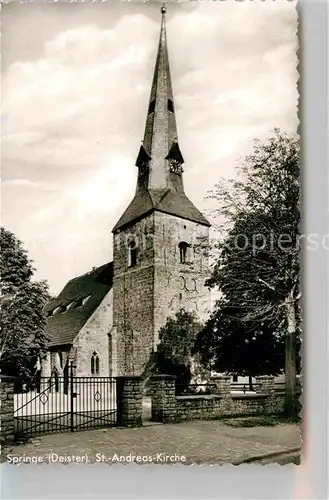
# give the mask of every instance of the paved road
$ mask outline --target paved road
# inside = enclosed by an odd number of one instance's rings
[[[168,459],[164,457],[185,456],[184,464],[219,464],[237,462],[273,453],[282,453],[300,447],[300,430],[298,426],[293,424],[282,424],[272,427],[234,428],[226,425],[219,421],[192,421],[179,424],[147,424],[140,428],[125,429],[119,428],[104,429],[44,436],[25,445],[18,445],[7,451],[18,457],[25,454],[25,458],[35,456],[42,457],[42,461],[56,460],[56,456],[61,456],[65,461],[67,457],[78,456],[84,456],[91,463],[102,461],[108,463],[116,463],[119,456],[128,457],[120,462],[129,463],[130,455],[142,457],[140,463],[171,463],[174,459]],[[295,459],[298,453],[284,455]],[[5,453],[1,460],[9,459]],[[56,454],[49,458],[50,453]]]

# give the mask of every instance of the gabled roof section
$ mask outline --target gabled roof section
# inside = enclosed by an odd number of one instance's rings
[[[170,160],[174,160],[178,162],[179,164],[183,164],[184,163],[184,159],[183,157],[177,141],[174,141],[172,145],[166,158],[164,159]]]
[[[195,206],[186,195],[184,192],[180,192],[172,190],[167,190],[167,192],[162,194],[163,193],[153,192],[153,196],[155,208],[155,211],[159,211],[162,212],[195,222],[202,225],[210,227],[210,223],[204,216]]]
[[[132,201],[129,205],[111,232],[115,232],[118,230],[134,221],[139,219],[143,216],[152,211],[154,207],[151,196],[150,197],[150,192],[145,190],[146,191],[138,191]]]
[[[150,190],[142,192],[137,192],[133,200],[128,207],[114,228],[112,232],[114,232],[144,217],[145,215],[154,211],[158,211],[166,213],[210,227],[210,223],[188,198],[185,193],[169,189],[164,189],[162,190]]]
[[[54,313],[46,318],[46,332],[49,338],[48,347],[53,347],[63,345],[72,344],[76,336],[84,325],[100,304],[108,292],[111,290],[113,281],[113,262],[110,262],[74,279],[70,280],[66,285],[58,297],[46,305],[44,310],[46,314]],[[58,312],[63,308],[66,312]]]
[[[141,145],[136,162],[136,166],[139,167],[143,166],[144,164],[149,162],[151,159],[151,157],[147,152],[143,145]]]

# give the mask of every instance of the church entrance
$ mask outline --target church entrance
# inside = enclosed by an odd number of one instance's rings
[[[72,432],[89,429],[113,426],[117,424],[116,385],[116,377],[74,377],[72,365],[69,371],[64,372],[64,376],[60,377],[55,373],[49,378],[41,377],[36,378],[29,387],[17,387],[14,398],[15,409],[14,413],[16,434],[20,436],[29,437],[45,434],[64,432]]]

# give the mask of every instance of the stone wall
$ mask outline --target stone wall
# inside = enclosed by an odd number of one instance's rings
[[[275,404],[271,410],[264,407],[267,397],[264,395],[232,395],[232,404],[228,410],[221,395],[206,395],[176,396],[176,407],[175,412],[176,416],[176,420],[210,419],[222,416],[254,415],[275,414],[283,413],[283,403],[284,399],[281,395],[275,398]]]
[[[165,324],[168,317],[173,315],[182,308],[195,312],[200,319],[204,320],[210,313],[210,291],[205,285],[209,270],[208,265],[207,245],[209,241],[209,228],[196,223],[156,211],[154,228],[155,238],[155,271],[154,294],[154,344],[155,348],[159,341],[158,337],[159,329]],[[180,263],[180,250],[178,246],[180,242],[185,242],[191,246],[187,251],[187,263]]]
[[[176,421],[207,419],[215,418],[223,414],[223,400],[221,396],[213,394],[211,395],[198,395],[176,396]]]
[[[212,383],[215,383],[216,387],[213,394],[207,395],[191,395],[175,396],[175,378],[171,377],[159,375],[155,380],[153,387],[152,398],[152,420],[165,422],[201,419],[209,419],[222,417],[273,414],[282,414],[284,407],[284,395],[275,393],[273,377],[263,377],[258,379],[260,386],[259,393],[251,394],[231,394],[230,377],[225,376],[221,377],[212,378]]]
[[[142,372],[144,363],[148,360],[153,346],[153,328],[154,322],[153,291],[154,275],[153,256],[154,252],[153,245],[154,216],[152,214],[129,228],[114,235],[113,250],[114,273],[113,286],[113,318],[117,336],[117,367],[119,375],[130,374],[138,375]],[[136,244],[137,252],[137,265],[129,268],[128,255],[128,243],[133,240]]]
[[[230,414],[235,415],[259,415],[267,413],[272,413],[271,411],[269,411],[266,403],[267,401],[267,396],[262,394],[246,394],[242,395],[232,395],[232,405]],[[274,413],[281,413],[276,411],[276,408],[273,408],[273,414]]]
[[[14,381],[11,377],[7,377],[3,375],[0,375],[0,399],[1,403],[0,414],[0,424],[1,426],[0,439],[1,447],[11,443],[14,438]]]
[[[75,365],[76,363],[75,376],[92,376],[91,371],[91,359],[93,352],[96,352],[99,358],[99,376],[109,376],[109,333],[112,327],[112,305],[113,293],[111,289],[101,303],[82,328],[74,341],[72,351],[76,353]]]
[[[208,272],[207,244],[209,235],[209,228],[177,217],[159,212],[155,212],[114,235],[113,253],[114,271],[113,291],[114,325],[117,335],[117,360],[118,374],[140,374],[152,351],[157,348],[159,330],[166,322],[168,316],[173,315],[181,308],[195,311],[202,320],[210,313],[210,292],[204,285]],[[129,241],[135,241],[137,252],[137,265],[129,268],[128,245]],[[182,240],[191,245],[188,251],[188,260],[185,264],[180,263],[179,244]]]

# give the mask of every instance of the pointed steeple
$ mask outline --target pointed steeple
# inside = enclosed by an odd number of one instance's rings
[[[133,199],[115,226],[112,231],[116,232],[155,211],[166,213],[210,227],[209,222],[187,197],[184,191],[182,175],[184,160],[178,142],[174,102],[168,56],[165,17],[166,9],[163,5],[161,9],[162,17],[160,35],[147,115],[144,137],[137,156],[136,164],[138,171],[137,188]]]
[[[145,183],[149,189],[162,189],[166,188],[183,190],[182,178],[177,179],[177,176],[181,176],[182,170],[181,166],[184,161],[178,145],[176,120],[167,46],[166,25],[166,9],[164,5],[161,9],[162,16],[159,42],[147,114],[145,130],[143,143],[140,149],[136,164],[144,172],[140,172],[139,181],[140,187],[146,187]],[[179,151],[179,155],[172,158],[170,153],[173,149]],[[150,157],[149,161],[145,161],[146,156]],[[145,172],[146,167],[150,170]]]

